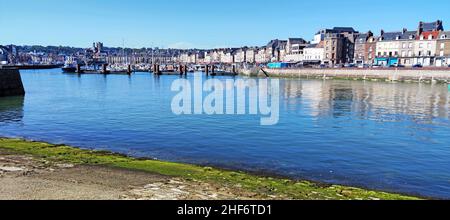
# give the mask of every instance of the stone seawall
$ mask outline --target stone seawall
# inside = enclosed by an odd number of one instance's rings
[[[242,74],[254,76],[258,75],[263,76],[297,78],[303,78],[342,79],[378,80],[395,81],[406,81],[429,82],[437,82],[450,83],[450,69],[272,69],[264,68],[254,71],[240,71]]]
[[[15,69],[4,69],[0,67],[0,97],[5,96],[15,96],[24,95],[25,93],[19,70]]]

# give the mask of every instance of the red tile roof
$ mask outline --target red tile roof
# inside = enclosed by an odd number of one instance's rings
[[[440,32],[438,31],[431,31],[427,32],[424,32],[420,35],[423,36],[424,40],[428,40],[430,35],[432,35],[433,38],[431,39],[438,39]],[[420,40],[420,36],[417,36],[417,40]]]

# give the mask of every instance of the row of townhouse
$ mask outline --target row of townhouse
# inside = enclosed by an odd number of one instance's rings
[[[417,30],[409,32],[406,28],[401,31],[395,32],[386,32],[382,30],[379,36],[375,36],[371,31],[367,33],[358,36],[355,43],[355,63],[362,64],[392,66],[400,65],[407,66],[419,65],[428,66],[448,66],[450,63],[450,32],[444,31],[443,25],[442,21],[438,21],[428,23],[420,22]]]
[[[302,38],[290,38],[287,40],[278,40],[280,39],[271,40],[267,45],[260,47],[226,48],[222,49],[216,49],[197,52],[188,51],[181,53],[178,61],[184,63],[224,63],[228,64],[235,63],[254,63],[285,62],[295,63],[302,62],[320,64],[327,64],[332,65],[352,62],[354,52],[354,43],[358,32],[352,28],[346,27],[337,27],[332,29],[324,29],[319,31],[312,42],[307,41]],[[202,58],[192,58],[201,54]]]
[[[181,52],[178,61],[184,63],[223,63],[227,64],[238,63],[259,63],[280,62],[299,63],[332,66],[348,64],[385,65],[385,66],[400,65],[410,66],[418,64],[425,66],[447,66],[450,62],[450,32],[445,32],[442,21],[430,22],[431,23],[420,22],[417,30],[413,31],[404,30],[396,32],[386,32],[382,30],[379,36],[375,36],[373,32],[360,33],[351,27],[335,27],[331,29],[321,29],[315,35],[312,41],[307,41],[302,38],[290,38],[286,40],[272,39],[267,45],[260,47],[227,48],[208,50],[193,50]]]

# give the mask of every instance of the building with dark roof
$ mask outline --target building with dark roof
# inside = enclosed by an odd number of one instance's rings
[[[356,37],[355,44],[354,56],[355,64],[359,65],[364,64],[373,64],[373,60],[375,56],[375,51],[374,42],[376,42],[373,32],[369,31],[366,33],[360,34]]]
[[[355,43],[356,39],[359,34],[352,28],[334,28],[330,33],[326,33],[324,37],[324,48],[325,52],[324,59],[324,64],[326,65],[333,66],[338,64],[340,65],[348,63],[354,63],[354,55]]]
[[[418,30],[417,31],[417,35],[419,35],[423,32],[438,31],[444,31],[443,22],[440,20],[438,20],[434,22],[419,22]]]
[[[449,66],[450,64],[450,31],[446,31],[448,32],[441,32],[437,40],[436,57],[436,66],[440,67],[445,66]]]

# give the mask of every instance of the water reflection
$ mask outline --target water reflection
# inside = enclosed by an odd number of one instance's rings
[[[354,81],[320,81],[316,80],[311,81],[288,80],[283,82],[285,106],[298,108],[309,107],[311,116],[318,117],[337,117],[356,116],[362,119],[369,119],[385,121],[395,121],[402,120],[402,117],[409,117],[413,120],[423,122],[430,122],[436,118],[449,119],[449,107],[450,97],[447,85],[442,85],[394,83],[382,83]],[[297,105],[301,102],[303,106]]]
[[[18,123],[22,121],[24,116],[23,110],[24,102],[24,96],[15,96],[13,97],[0,97],[0,126],[4,124],[14,123]]]

